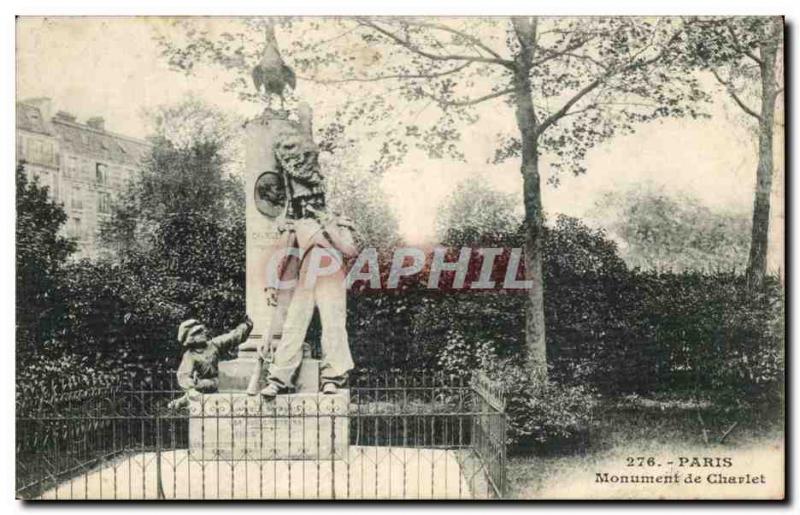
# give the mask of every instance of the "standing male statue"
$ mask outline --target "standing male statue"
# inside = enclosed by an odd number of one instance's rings
[[[272,327],[261,345],[260,352],[267,369],[267,385],[260,391],[263,397],[270,399],[281,393],[292,389],[295,375],[302,361],[304,340],[315,308],[319,310],[322,327],[320,380],[323,393],[334,394],[345,382],[354,365],[348,344],[346,328],[346,278],[343,259],[358,254],[352,233],[353,223],[346,218],[330,212],[326,207],[324,182],[318,162],[318,150],[308,134],[288,133],[280,136],[274,144],[275,161],[280,170],[264,175],[264,180],[257,183],[256,202],[264,204],[258,210],[267,216],[277,211],[269,206],[284,202],[285,208],[279,224],[279,230],[288,251],[276,276],[283,280],[294,279],[295,286],[283,320],[280,308],[275,311]],[[320,276],[313,273],[314,268],[337,266],[336,272]],[[283,334],[277,344],[271,343],[272,332]]]
[[[250,379],[247,394],[257,395],[263,371],[267,376],[267,383],[260,393],[266,398],[274,398],[277,394],[293,389],[295,376],[303,360],[305,336],[315,308],[319,309],[322,326],[322,364],[320,370],[322,392],[332,394],[346,381],[353,364],[346,333],[346,288],[343,257],[357,254],[353,239],[351,222],[326,210],[324,180],[319,167],[319,150],[312,138],[311,108],[301,102],[297,107],[298,123],[282,122],[276,126],[286,129],[266,130],[268,148],[252,148],[254,205],[258,213],[267,218],[280,220],[279,227],[287,252],[277,271],[277,278],[297,279],[294,291],[280,291],[267,286],[267,304],[272,310],[272,319],[259,344],[259,364]],[[283,114],[285,88],[295,88],[295,74],[282,60],[275,35],[274,23],[270,22],[265,25],[265,43],[262,56],[252,75],[256,89],[261,95],[262,86],[268,103],[272,94],[280,95]],[[338,263],[340,268],[334,273],[318,277],[308,272],[320,263],[314,260],[328,260],[328,265]],[[268,169],[258,168],[259,163],[269,164]],[[258,146],[258,139],[249,142]]]

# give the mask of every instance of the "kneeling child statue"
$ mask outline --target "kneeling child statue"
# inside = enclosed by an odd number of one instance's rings
[[[180,365],[177,371],[177,377],[179,385],[185,392],[183,396],[169,403],[169,408],[179,408],[188,405],[190,399],[196,398],[200,393],[211,393],[216,392],[218,387],[219,357],[229,349],[246,341],[253,327],[252,321],[248,315],[245,321],[230,332],[209,339],[207,327],[196,319],[187,320],[180,325],[178,331],[178,339],[185,351]]]

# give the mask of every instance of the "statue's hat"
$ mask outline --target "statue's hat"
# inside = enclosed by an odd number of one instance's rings
[[[189,319],[180,324],[178,331],[178,341],[184,346],[189,336],[199,331],[204,327],[202,323],[195,319]]]

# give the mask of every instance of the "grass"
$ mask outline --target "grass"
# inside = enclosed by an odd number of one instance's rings
[[[779,474],[782,489],[783,429],[780,417],[755,416],[738,420],[734,416],[715,413],[707,403],[695,403],[679,399],[630,397],[603,401],[597,407],[587,443],[578,449],[554,449],[546,455],[509,457],[507,497],[521,499],[575,498],[695,498],[711,495],[727,495],[727,489],[699,488],[648,489],[651,485],[630,485],[626,488],[609,488],[595,483],[597,471],[621,474],[655,472],[659,473],[676,472],[683,474],[692,471],[711,473],[716,469],[673,467],[666,464],[681,457],[734,456],[734,466],[725,472],[745,473],[759,469],[770,469],[770,487],[777,486]],[[628,457],[653,457],[662,465],[650,468],[627,467]],[[731,495],[777,495],[774,489],[749,490],[741,489],[730,490]]]

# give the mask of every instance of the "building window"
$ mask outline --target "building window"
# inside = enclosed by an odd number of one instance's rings
[[[43,163],[52,165],[55,161],[54,156],[54,150],[52,142],[41,142],[41,155]]]
[[[77,157],[71,156],[67,156],[66,160],[64,173],[65,177],[76,177],[78,170],[78,161]]]
[[[26,156],[28,161],[33,162],[39,162],[40,152],[40,143],[38,140],[29,138],[27,141],[26,150]]]
[[[34,139],[29,138],[26,143],[26,157],[28,161],[35,162],[36,158],[38,155],[38,141]]]
[[[79,209],[77,210],[83,209],[83,205],[82,190],[80,186],[75,186],[72,191],[71,200],[71,205],[72,209]]]
[[[96,163],[96,172],[95,170],[96,183],[100,185],[106,185],[108,182],[108,165],[101,163]]]
[[[81,172],[82,178],[87,179],[87,180],[91,177],[91,173],[93,172],[92,168],[93,168],[92,162],[87,159],[81,159]]]
[[[82,239],[82,230],[83,232],[82,222],[81,218],[75,217],[73,220],[73,224],[72,237],[78,239]]]
[[[106,214],[110,213],[110,194],[107,192],[98,192],[98,212],[101,213]]]
[[[54,164],[55,160],[54,151],[54,147],[52,143],[47,141],[42,141],[38,139],[29,139],[27,141],[25,156],[27,160],[34,163],[50,165]]]

